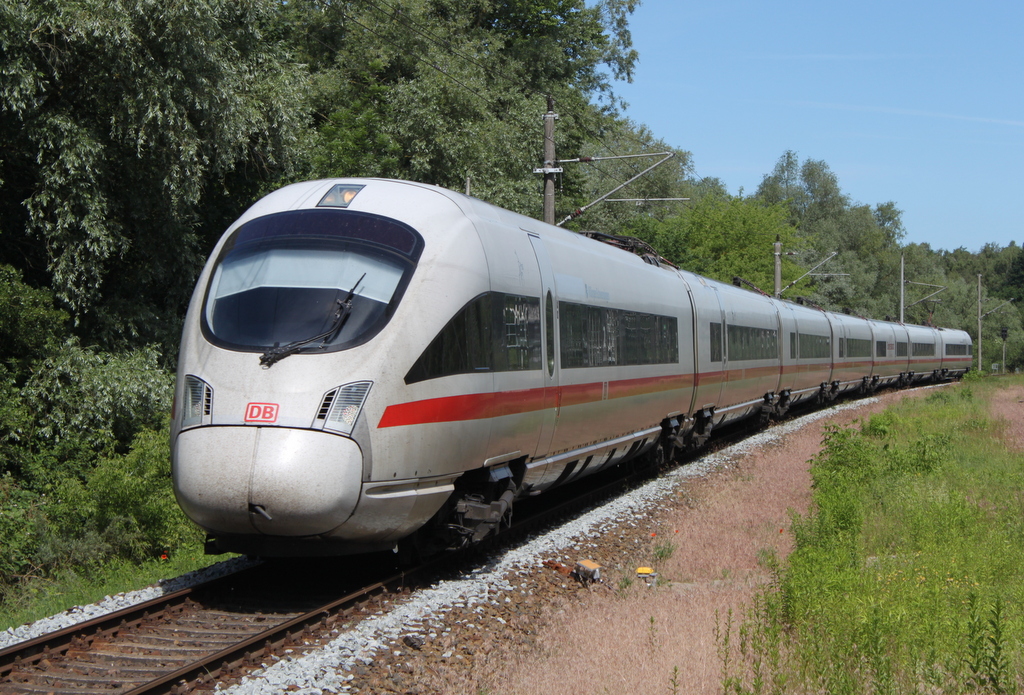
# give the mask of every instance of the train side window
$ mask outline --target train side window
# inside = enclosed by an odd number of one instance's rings
[[[798,340],[798,345],[799,355],[801,359],[820,359],[831,358],[830,343],[830,337],[824,336],[800,333]]]
[[[772,329],[733,325],[729,324],[727,328],[728,349],[727,353],[730,361],[779,359],[779,353],[777,329]]]
[[[896,349],[896,355],[899,357],[904,357],[908,356],[908,344],[905,342],[897,342]]]
[[[935,356],[935,347],[934,343],[915,343],[912,344],[913,356]]]
[[[504,342],[499,348],[504,352],[505,360],[498,360],[495,366],[497,371],[512,371],[540,369],[540,330],[539,299],[514,295],[504,295],[504,309],[503,314]]]
[[[882,340],[883,341],[876,341],[876,357],[886,357],[886,341]]]
[[[709,326],[710,342],[710,362],[722,362],[723,358],[722,347],[722,324],[718,322],[711,322]]]
[[[847,357],[871,357],[871,341],[866,339],[848,338],[846,347]]]
[[[497,372],[541,369],[540,329],[540,299],[494,292],[488,292],[478,296],[465,305],[446,325],[417,360],[405,378],[407,384],[450,375],[481,372]]]
[[[845,338],[840,337],[838,343],[838,357],[841,358],[845,357]]]
[[[561,301],[559,307],[560,363],[562,368],[596,367],[677,363],[679,358],[678,341],[678,322],[676,317],[650,314],[629,310],[594,306]]]
[[[797,359],[797,332],[790,332],[790,349],[789,353],[790,359]]]

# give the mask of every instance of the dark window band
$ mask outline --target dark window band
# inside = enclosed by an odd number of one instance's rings
[[[675,317],[650,314],[627,310],[592,306],[567,302],[559,302],[560,364],[562,368],[573,368],[677,363],[679,358],[677,321]]]
[[[778,333],[777,329],[771,329],[733,325],[727,325],[728,359],[732,361],[743,361],[773,359],[779,359]]]
[[[541,343],[540,298],[489,292],[474,298],[457,313],[434,339],[409,371],[405,378],[407,384],[451,375],[480,372],[499,372],[541,369]]]

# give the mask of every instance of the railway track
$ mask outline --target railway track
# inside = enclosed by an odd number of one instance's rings
[[[285,650],[302,651],[312,633],[330,632],[334,624],[374,605],[374,600],[401,589],[412,575],[405,571],[365,583],[367,575],[381,575],[380,568],[368,562],[346,576],[337,574],[339,564],[324,560],[320,565],[321,575],[303,571],[301,563],[261,565],[85,622],[11,647],[0,652],[0,694],[29,693],[79,694],[83,693],[132,694],[189,692],[244,673]]]

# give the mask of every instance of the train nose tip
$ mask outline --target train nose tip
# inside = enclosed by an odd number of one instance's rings
[[[362,454],[357,444],[350,439],[311,430],[249,427],[206,427],[182,432],[178,437],[174,452],[175,489],[179,503],[191,519],[208,531],[221,534],[250,534],[254,532],[280,536],[308,536],[326,533],[340,525],[350,516],[359,498],[362,469]],[[180,465],[179,461],[192,462],[187,466]]]

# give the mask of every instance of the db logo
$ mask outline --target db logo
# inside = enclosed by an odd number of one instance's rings
[[[279,405],[267,403],[249,403],[246,407],[244,422],[255,422],[272,423],[276,421],[278,414]]]

